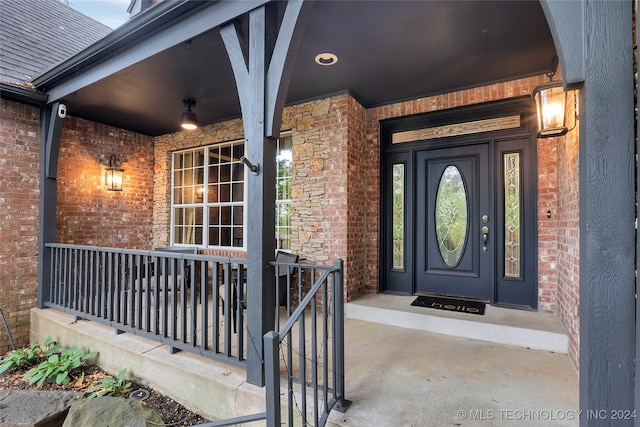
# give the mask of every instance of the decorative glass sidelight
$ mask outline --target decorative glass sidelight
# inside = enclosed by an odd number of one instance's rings
[[[519,278],[521,274],[521,196],[520,169],[520,153],[506,153],[503,155],[504,167],[504,208],[505,216],[504,220],[505,228],[504,255],[505,253],[504,266],[504,277],[511,278]]]
[[[394,164],[392,171],[393,175],[392,190],[392,238],[393,242],[392,257],[392,269],[404,269],[405,265],[405,164]]]
[[[455,166],[449,165],[445,169],[439,181],[435,204],[435,223],[437,242],[442,259],[447,266],[454,267],[459,263],[463,253],[468,232],[468,194],[460,170]]]

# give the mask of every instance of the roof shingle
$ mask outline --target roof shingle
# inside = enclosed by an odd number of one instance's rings
[[[0,79],[6,83],[28,83],[47,69],[65,60],[106,36],[112,31],[109,27],[88,17],[64,4],[59,0],[0,0]]]

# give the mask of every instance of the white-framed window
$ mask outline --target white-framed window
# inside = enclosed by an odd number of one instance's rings
[[[246,169],[240,159],[245,153],[245,141],[236,141],[225,143],[174,152],[172,156],[171,245],[190,245],[210,248],[231,249],[245,249],[246,235],[245,228],[246,220],[245,197]],[[275,231],[277,249],[289,250],[291,246],[291,228],[292,136],[288,135],[277,140],[276,175],[276,218]]]
[[[215,248],[228,248],[243,249],[246,240],[244,231],[245,217],[244,201],[245,167],[240,161],[245,151],[244,140],[176,152],[173,153],[172,208],[172,227],[171,240],[173,245],[191,245]]]
[[[276,169],[276,213],[275,217],[276,227],[276,249],[291,250],[291,226],[292,204],[291,194],[292,180],[292,135],[287,135],[281,137],[277,142]]]

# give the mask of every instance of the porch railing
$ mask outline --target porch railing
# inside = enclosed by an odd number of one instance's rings
[[[246,365],[245,353],[247,343],[243,317],[246,259],[200,255],[189,249],[145,251],[60,244],[46,244],[51,251],[51,268],[49,280],[49,292],[44,292],[44,306],[53,308],[112,327],[118,332],[129,332],[168,345],[171,352],[182,350],[242,367]]]
[[[245,352],[247,344],[244,321],[246,285],[246,259],[199,255],[195,250],[168,248],[164,250],[146,251],[60,244],[45,244],[51,252],[51,266],[47,288],[43,292],[43,306],[53,308],[112,327],[118,332],[128,332],[168,345],[172,352],[181,350],[246,368]],[[230,425],[266,419],[268,426],[281,426],[280,386],[286,387],[286,425],[323,426],[331,409],[345,410],[348,404],[344,397],[344,316],[342,261],[338,259],[333,266],[273,262],[276,283],[275,296],[284,305],[277,310],[274,330],[264,336],[266,395],[266,409],[264,413],[204,424],[211,427]],[[288,290],[281,300],[279,288]]]
[[[333,407],[343,413],[351,403],[345,399],[344,330],[343,271],[342,260],[337,260],[332,268],[318,268],[317,266],[287,265],[287,268],[297,270],[297,274],[293,275],[298,281],[302,280],[304,267],[308,267],[313,284],[307,293],[299,292],[300,303],[280,329],[267,333],[264,337],[265,373],[267,404],[266,418],[268,427],[274,427],[282,425],[324,426]],[[286,420],[282,420],[280,388],[284,382],[286,389]],[[299,282],[297,288],[302,291],[303,287]]]

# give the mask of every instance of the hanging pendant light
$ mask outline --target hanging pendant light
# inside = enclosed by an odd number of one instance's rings
[[[189,130],[193,130],[197,128],[198,124],[197,117],[195,113],[190,110],[196,105],[195,99],[191,98],[185,98],[183,101],[184,106],[188,109],[182,115],[181,125],[183,129]]]

